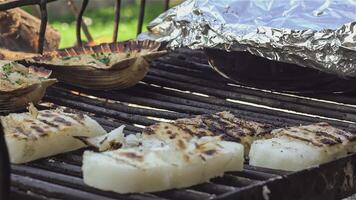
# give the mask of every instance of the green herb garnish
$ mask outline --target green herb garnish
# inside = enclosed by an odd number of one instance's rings
[[[93,58],[97,60],[101,58],[102,53],[95,53],[91,55]]]
[[[91,55],[93,58],[106,65],[109,65],[110,63],[110,56],[111,54],[106,55],[103,53],[96,53]]]
[[[62,57],[62,60],[68,60],[72,58],[74,56],[66,56]]]
[[[17,83],[19,85],[23,84],[25,82],[23,80],[19,79],[14,82]]]
[[[106,65],[109,65],[110,61],[110,58],[109,57],[105,57],[97,60],[99,60],[99,61]]]
[[[10,81],[8,77],[8,76],[5,75],[0,78],[0,79],[8,81]]]
[[[12,63],[8,63],[8,64],[3,65],[3,67],[2,67],[5,74],[8,75],[12,72],[13,68],[14,67],[10,64]]]

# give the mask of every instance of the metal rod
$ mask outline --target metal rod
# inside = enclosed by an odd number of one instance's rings
[[[191,91],[193,90],[200,93],[209,95],[226,99],[228,98],[232,99],[236,99],[238,98],[231,97],[239,94],[235,93],[233,94],[222,89],[221,91],[217,90],[217,89],[199,86],[194,84],[184,83],[173,79],[169,79],[163,78],[159,76],[153,76],[149,74],[145,78],[145,80],[152,84],[168,87],[173,87],[180,90],[186,90]],[[273,116],[277,116],[281,117],[281,120],[287,119],[291,119],[302,120],[310,122],[315,122],[324,121],[336,126],[348,126],[342,122],[337,121],[330,119],[321,119],[317,117],[309,118],[311,117],[296,114],[292,114],[281,111],[272,110],[266,109],[259,109],[259,112],[263,112],[269,120]],[[254,115],[257,113],[250,113]]]
[[[224,92],[225,98],[236,99],[249,102],[272,107],[276,107],[301,112],[307,112],[319,115],[335,118],[346,120],[355,121],[356,119],[356,110],[350,107],[342,107],[344,106],[326,104],[322,102],[314,102],[309,100],[296,98],[280,95],[269,93],[261,92],[257,93],[252,91],[248,92],[248,89],[242,89],[237,87],[233,87],[227,86],[214,80],[214,84],[211,80],[200,78],[191,77],[194,75],[187,75],[172,73],[169,69],[163,69],[162,71],[158,71],[154,68],[150,69],[150,74],[162,77],[169,77],[173,80],[177,80],[182,82],[182,85],[188,83],[195,84],[195,86],[203,86],[208,87],[211,89],[208,93],[213,89],[217,89],[224,88]],[[324,110],[329,107],[332,106],[328,111]],[[290,101],[287,103],[283,102],[286,100]],[[306,105],[304,104],[312,104],[312,106]],[[343,110],[333,110],[337,108]],[[283,98],[283,101],[278,99]],[[347,114],[344,112],[348,112]]]
[[[48,17],[46,3],[47,5],[47,0],[41,0],[39,5],[40,7],[41,17],[41,21],[39,33],[38,45],[37,52],[41,54],[43,53],[44,46],[45,34],[47,25]]]
[[[118,37],[119,26],[120,18],[121,2],[121,0],[116,0],[115,13],[115,22],[114,27],[113,38],[113,42],[116,42]]]
[[[106,103],[103,101],[92,99],[89,98],[84,96],[79,96],[68,93],[68,91],[63,91],[56,89],[58,88],[53,88],[48,91],[47,99],[48,98],[57,98],[60,96],[69,100],[75,100],[75,101],[84,103],[89,104],[93,104],[97,106],[105,107],[105,108],[122,112],[133,114],[164,118],[169,119],[173,119],[187,117],[189,116],[187,114],[179,113],[174,113],[162,111],[152,110],[142,108],[138,108],[126,107],[116,103],[109,103],[111,102]],[[98,93],[102,93],[100,92],[98,91]]]
[[[80,109],[87,112],[91,112],[95,113],[99,115],[113,118],[130,122],[130,123],[134,123],[144,125],[149,125],[153,124],[157,122],[157,120],[147,119],[149,118],[144,118],[141,116],[118,111],[101,107],[101,106],[89,104],[70,99],[62,99],[57,97],[59,96],[53,96],[47,95],[45,99],[49,100],[59,105],[63,105],[68,107]]]
[[[348,106],[340,105],[317,101],[309,99],[306,99],[301,96],[290,96],[283,94],[269,92],[258,90],[253,90],[241,87],[223,86],[225,81],[216,76],[210,76],[214,74],[209,73],[205,70],[199,71],[195,63],[185,61],[181,61],[182,63],[177,59],[172,58],[171,61],[157,64],[153,63],[154,67],[168,72],[183,75],[191,76],[195,78],[199,78],[200,80],[207,81],[211,83],[214,82],[214,84],[209,84],[212,88],[218,85],[218,88],[226,87],[226,91],[230,90],[238,93],[251,101],[252,100],[248,98],[252,95],[257,97],[266,101],[282,101],[286,102],[293,104],[308,105],[314,107],[311,109],[317,108],[332,110],[348,113],[356,114],[356,110]],[[194,70],[187,68],[182,65],[184,62],[189,66],[193,66]],[[353,104],[351,101],[349,104]],[[206,68],[208,66],[203,66]],[[259,104],[261,102],[256,102]],[[310,113],[311,110],[308,109]]]
[[[141,33],[142,32],[142,28],[144,19],[145,6],[146,2],[145,0],[141,0],[140,7],[140,11],[138,20],[137,35]]]
[[[82,46],[81,32],[82,18],[89,1],[90,0],[83,0],[82,6],[80,11],[77,17],[76,31],[77,43],[78,46]]]
[[[167,11],[169,8],[170,0],[165,0],[164,5],[164,11]]]
[[[86,37],[88,41],[89,42],[93,41],[93,37],[92,37],[86,24],[84,20],[83,21],[82,19],[81,24],[82,22],[81,27],[82,25],[81,29]],[[79,11],[77,7],[74,3],[73,0],[68,0],[68,5],[72,12],[75,16],[78,16],[78,13]]]
[[[8,199],[10,188],[10,169],[9,158],[7,148],[4,137],[4,134],[5,136],[2,125],[0,122],[0,199]]]

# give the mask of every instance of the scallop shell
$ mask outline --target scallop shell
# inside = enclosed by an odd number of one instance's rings
[[[51,71],[39,68],[31,67],[27,68],[24,66],[16,63],[16,69],[20,69],[23,75],[31,75],[37,81],[29,82],[25,84],[10,88],[5,86],[6,84],[3,85],[4,82],[0,83],[0,112],[5,113],[11,112],[23,109],[30,103],[37,104],[43,97],[47,88],[58,81],[55,79],[48,79],[51,73]],[[24,78],[25,82],[29,79]]]
[[[47,53],[40,57],[36,57],[27,62],[37,66],[42,66],[53,71],[53,76],[61,81],[81,88],[101,90],[118,89],[128,88],[136,84],[141,80],[142,80],[149,70],[151,60],[166,54],[166,51],[159,50],[161,44],[158,42],[145,40],[147,41],[131,41],[101,44],[96,46],[88,47],[75,47]],[[71,63],[63,64],[53,63],[53,59],[61,59],[70,56],[92,55],[97,53],[108,54],[115,54],[124,58],[105,66],[86,63],[82,64]]]

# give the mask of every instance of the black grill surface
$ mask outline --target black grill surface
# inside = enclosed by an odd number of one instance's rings
[[[126,134],[140,132],[143,127],[162,120],[172,120],[193,115],[228,110],[240,117],[260,122],[270,123],[276,127],[280,127],[325,121],[337,127],[352,131],[356,128],[356,94],[324,94],[304,96],[299,96],[244,87],[221,77],[208,66],[203,52],[180,49],[152,63],[152,68],[144,80],[134,87],[129,89],[117,91],[94,91],[79,89],[68,85],[58,84],[49,89],[40,108],[54,108],[59,106],[77,112],[82,112],[90,115],[109,131],[123,124],[127,125]],[[170,199],[186,199],[190,200],[207,199],[262,199],[268,192],[270,199],[335,199],[344,197],[356,191],[356,173],[352,173],[356,167],[356,156],[354,155],[315,168],[294,173],[260,168],[245,165],[244,171],[240,172],[228,173],[207,183],[184,189],[177,189],[163,192],[125,195],[102,191],[87,186],[83,183],[81,169],[82,155],[83,149],[22,165],[12,165],[12,178],[11,199],[69,199],[82,200],[130,199],[135,200]]]

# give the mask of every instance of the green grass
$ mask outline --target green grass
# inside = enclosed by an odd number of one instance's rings
[[[108,7],[106,8],[101,8],[94,10],[86,10],[85,15],[86,21],[91,21],[88,25],[89,30],[94,39],[97,43],[106,42],[110,42],[112,38],[114,22],[114,7]],[[136,0],[135,3],[131,5],[126,5],[121,8],[121,14],[119,30],[119,40],[124,40],[131,39],[136,37],[137,26],[137,22],[139,10],[139,4]],[[50,16],[49,21],[52,26],[59,31],[61,35],[61,39],[60,48],[69,47],[75,45],[76,41],[75,32],[75,17],[71,15],[70,16],[66,16],[54,18]],[[143,31],[146,31],[146,27],[147,23],[151,21],[161,13],[163,12],[163,4],[158,1],[147,1],[145,12],[145,17]],[[86,38],[82,32],[82,39],[85,40]]]

